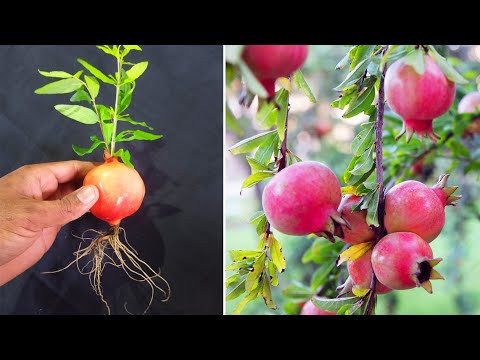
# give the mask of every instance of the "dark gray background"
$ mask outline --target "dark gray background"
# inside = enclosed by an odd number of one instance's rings
[[[146,187],[145,201],[139,211],[122,222],[130,242],[151,266],[160,268],[172,286],[172,297],[168,303],[162,303],[160,294],[148,313],[155,314],[221,314],[223,301],[222,286],[222,188],[222,46],[149,46],[145,45],[142,53],[132,51],[131,61],[149,60],[147,72],[138,80],[129,113],[136,121],[147,121],[158,132],[164,134],[164,138],[153,142],[131,142],[122,147],[130,150],[135,167],[143,177]],[[73,73],[83,68],[75,59],[81,57],[105,72],[114,73],[115,59],[92,46],[38,46],[0,46],[0,177],[25,164],[74,159],[78,158],[71,148],[72,143],[82,146],[89,146],[88,138],[92,133],[99,134],[96,125],[87,126],[62,116],[53,108],[54,104],[67,103],[70,95],[36,95],[33,90],[50,81],[38,74],[37,70],[62,70]],[[57,274],[45,275],[40,272],[61,268],[70,262],[80,242],[72,234],[80,235],[86,229],[106,230],[108,226],[95,218],[89,213],[61,230],[54,245],[41,261],[28,271],[0,288],[0,314],[104,314],[105,309],[91,288],[87,276],[80,275],[75,266]],[[106,267],[103,277],[104,294],[114,314],[125,314],[124,303],[132,313],[142,313],[149,297],[149,288],[132,281],[120,269]],[[102,154],[100,149],[82,159],[101,161]],[[112,93],[99,101],[112,106]],[[108,86],[101,83],[101,94]]]

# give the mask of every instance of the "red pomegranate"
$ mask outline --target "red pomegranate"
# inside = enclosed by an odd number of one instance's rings
[[[284,234],[293,235],[307,235],[315,232],[320,236],[326,234],[331,240],[335,230],[335,224],[347,224],[337,212],[341,199],[341,190],[339,182],[335,174],[328,167],[321,163],[313,161],[304,161],[290,166],[276,174],[264,189],[262,199],[263,209],[268,220],[273,227]]]
[[[313,304],[312,300],[308,300],[303,306],[300,315],[336,315],[336,313],[335,312],[331,312],[319,309]]]
[[[344,226],[338,227],[337,230],[341,230],[334,234],[338,236],[346,243],[351,244],[357,244],[374,240],[376,235],[374,231],[369,226],[366,221],[367,210],[356,211],[352,211],[352,207],[358,203],[361,198],[352,194],[349,194],[344,196],[339,206],[338,211],[344,220],[345,220],[349,223],[350,227]]]
[[[432,293],[432,288],[430,280],[437,279],[445,279],[433,268],[443,259],[439,258],[434,259],[432,251],[428,243],[419,236],[413,233],[405,232],[396,232],[398,233],[389,234],[382,238],[375,246],[372,252],[371,261],[374,273],[379,281],[386,286],[392,289],[399,290],[408,289],[421,286],[428,292]]]
[[[449,109],[453,102],[456,90],[455,83],[449,80],[444,74],[438,65],[427,55],[425,55],[425,69],[422,75],[418,74],[412,66],[406,63],[401,59],[396,61],[388,68],[385,80],[385,93],[387,101],[391,109],[403,118],[403,127],[397,138],[398,139],[406,133],[408,143],[415,132],[421,137],[424,135],[428,136],[434,143],[440,137],[433,132],[432,125],[433,119],[443,114]]]
[[[242,55],[243,59],[267,91],[269,98],[275,96],[275,80],[280,77],[286,77],[301,67],[305,60],[308,54],[308,45],[246,45]]]
[[[347,266],[350,277],[353,282],[353,286],[362,289],[369,289],[371,285],[373,271],[371,261],[372,250],[370,250],[359,258],[353,261],[348,262]],[[392,290],[377,280],[376,285],[376,291],[378,294],[382,294],[390,292]]]
[[[431,242],[440,234],[445,222],[445,217],[444,208],[448,205],[455,205],[454,202],[462,197],[452,195],[458,188],[458,186],[447,187],[446,184],[449,175],[441,175],[437,184],[432,189],[421,182],[410,180],[400,183],[393,187],[387,192],[385,200],[385,212],[384,223],[388,233],[403,232],[412,232],[418,235],[426,241]]]

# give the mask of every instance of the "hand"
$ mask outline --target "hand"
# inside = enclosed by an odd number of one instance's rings
[[[90,209],[98,199],[98,189],[94,186],[87,186],[77,189],[81,186],[84,176],[96,165],[90,162],[72,161],[25,165],[0,179],[0,286],[17,276],[35,264],[46,252],[52,245],[61,226],[80,217]]]

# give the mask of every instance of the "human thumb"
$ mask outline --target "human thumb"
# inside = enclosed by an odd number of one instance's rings
[[[42,201],[41,204],[43,208],[43,213],[41,217],[40,224],[43,227],[48,227],[62,225],[77,219],[87,212],[95,204],[99,197],[98,189],[92,185],[88,185],[80,188],[59,200],[47,201]]]

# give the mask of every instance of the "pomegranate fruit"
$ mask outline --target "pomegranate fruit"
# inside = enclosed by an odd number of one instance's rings
[[[332,124],[329,122],[324,120],[320,120],[315,123],[314,129],[318,137],[321,138],[328,134],[332,131]]]
[[[353,282],[353,286],[362,289],[369,289],[371,284],[373,271],[371,262],[372,250],[370,250],[359,258],[353,261],[348,262],[347,266],[350,278]],[[376,283],[376,293],[381,294],[387,293],[393,290],[382,284],[379,280]]]
[[[275,94],[275,80],[280,77],[286,77],[301,67],[305,60],[308,54],[308,45],[246,45],[242,54],[242,58],[252,71],[257,78],[267,91],[269,97],[272,98]]]
[[[464,96],[460,102],[459,101],[458,109],[458,113],[480,113],[480,92],[476,91],[477,92],[471,92]]]
[[[406,63],[401,59],[397,60],[388,68],[385,79],[385,93],[387,101],[391,109],[403,118],[403,127],[397,138],[398,139],[406,133],[408,143],[415,132],[421,139],[425,134],[434,142],[441,137],[433,132],[432,125],[433,119],[445,113],[452,104],[455,96],[455,83],[449,80],[444,74],[438,65],[427,55],[425,55],[425,69],[423,74],[419,75],[412,66]]]
[[[432,189],[424,184],[414,180],[410,180],[400,183],[393,187],[387,192],[385,200],[385,214],[384,221],[385,227],[388,233],[402,232],[412,232],[418,235],[428,243],[432,241],[440,234],[445,222],[445,218],[444,207],[448,205],[455,205],[455,201],[462,197],[451,195],[457,190],[458,186],[447,187],[446,184],[449,175],[441,175],[437,184]]]
[[[341,190],[339,182],[335,174],[328,167],[321,163],[312,161],[304,161],[290,166],[281,171],[274,176],[264,189],[262,199],[263,208],[267,219],[273,227],[284,234],[293,235],[306,235],[314,233],[320,236],[327,236],[332,242],[335,228],[339,224],[347,225],[340,215],[337,210],[341,200]]]
[[[308,300],[303,306],[301,310],[300,315],[336,315],[336,313],[323,310],[322,310],[318,308],[313,304],[312,300]]]
[[[99,191],[99,199],[90,211],[98,218],[107,222],[112,226],[117,225],[125,218],[136,212],[140,207],[144,198],[145,192],[145,188],[144,183],[141,177],[135,169],[131,168],[120,162],[114,156],[106,160],[104,164],[96,167],[87,174],[84,179],[83,185],[95,185]]]
[[[428,292],[432,294],[432,288],[430,280],[437,279],[445,279],[433,268],[443,259],[439,258],[434,259],[430,245],[418,235],[408,232],[397,232],[385,236],[374,246],[371,256],[371,262],[373,270],[379,282],[392,289],[399,290],[408,289],[421,286]]]
[[[367,210],[356,211],[352,211],[352,206],[358,203],[361,198],[352,194],[344,195],[337,212],[340,213],[341,217],[349,223],[350,228],[344,225],[337,227],[335,235],[341,238],[345,243],[352,244],[357,244],[374,240],[376,235],[374,231],[370,229],[370,227],[366,221]]]

